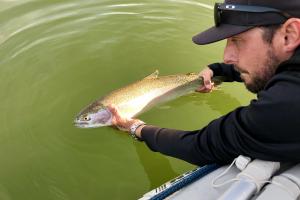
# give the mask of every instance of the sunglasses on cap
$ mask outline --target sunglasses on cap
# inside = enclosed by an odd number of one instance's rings
[[[260,13],[274,13],[279,15],[287,19],[291,17],[291,15],[280,10],[274,8],[258,6],[244,5],[240,5],[221,3],[215,3],[214,10],[214,16],[215,26],[217,27],[226,20],[223,20],[222,18],[224,11],[227,12],[232,12],[251,13],[255,14]],[[259,17],[257,21],[257,24],[249,24],[252,25],[258,25],[263,22],[259,22]],[[242,23],[239,25],[250,25],[248,24],[242,24]],[[238,21],[237,17],[234,21]]]

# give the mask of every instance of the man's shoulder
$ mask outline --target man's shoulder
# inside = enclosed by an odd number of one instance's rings
[[[275,75],[267,84],[265,88],[257,94],[257,100],[251,102],[251,106],[254,102],[254,105],[275,105],[277,106],[290,104],[291,105],[297,105],[296,109],[300,108],[300,71],[285,71]]]
[[[281,89],[289,91],[296,90],[300,90],[300,67],[299,65],[299,70],[287,71],[283,71],[280,73],[274,75],[272,79],[268,82],[265,88],[266,92],[267,91],[271,89]]]

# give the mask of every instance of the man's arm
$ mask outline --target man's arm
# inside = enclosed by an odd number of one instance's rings
[[[233,81],[242,82],[241,78],[240,77],[240,73],[234,69],[234,66],[230,64],[220,63],[215,63],[208,65],[208,68],[212,70],[213,74],[213,76],[223,76],[227,78],[227,80],[225,81],[231,82]]]
[[[146,142],[149,148],[155,151],[184,160],[197,165],[204,165],[210,163],[215,163],[225,164],[230,162],[239,155],[243,155],[264,160],[296,162],[300,162],[300,141],[299,126],[300,122],[299,118],[300,108],[299,104],[300,100],[300,80],[298,76],[281,73],[269,82],[265,89],[258,94],[258,99],[251,101],[250,105],[244,107],[240,107],[233,111],[211,122],[203,129],[192,131],[183,131],[156,127],[148,125],[141,127],[136,131],[136,135]],[[113,116],[113,124],[128,132],[132,124],[140,122],[138,119],[127,119],[120,116],[116,109],[111,109]]]
[[[300,162],[300,152],[299,115],[300,109],[299,105],[300,99],[300,92],[299,87],[300,81],[298,77],[289,77],[290,81],[283,81],[285,76],[278,76],[278,78],[270,82],[267,89],[259,93],[257,100],[252,100],[249,106],[240,107],[229,113],[211,122],[203,129],[192,131],[186,131],[167,129],[150,126],[144,126],[141,132],[141,136],[151,150],[160,152],[167,155],[178,158],[197,165],[203,165],[214,162],[224,164],[231,162],[237,155],[243,155],[264,160],[282,161],[289,162]]]

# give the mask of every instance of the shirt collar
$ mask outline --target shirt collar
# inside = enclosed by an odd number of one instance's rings
[[[291,58],[281,63],[278,67],[276,71],[276,74],[283,71],[300,71],[300,45],[295,51],[295,52]]]

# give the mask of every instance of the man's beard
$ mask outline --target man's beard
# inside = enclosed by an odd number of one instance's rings
[[[278,58],[273,52],[272,48],[270,47],[267,52],[267,59],[264,64],[263,63],[262,70],[259,74],[254,74],[256,75],[252,76],[252,80],[251,83],[245,83],[246,88],[251,92],[253,93],[257,93],[262,90],[263,90],[269,80],[273,77],[280,62]]]

